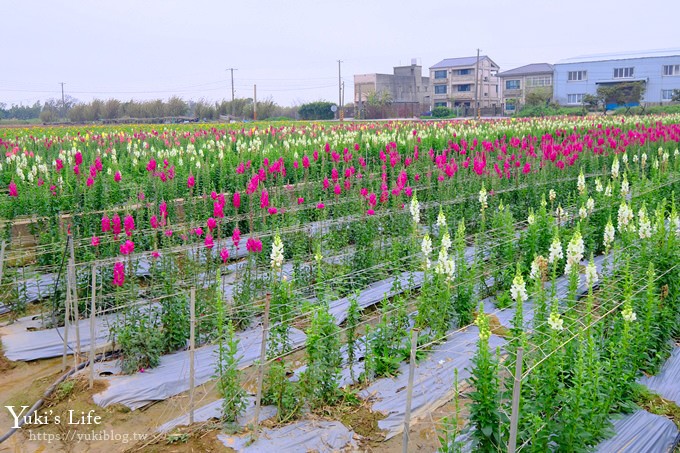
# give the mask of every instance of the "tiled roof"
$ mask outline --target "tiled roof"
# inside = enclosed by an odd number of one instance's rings
[[[603,54],[597,54],[580,56],[564,59],[556,63],[557,64],[579,63],[584,62],[591,62],[611,60],[619,60],[639,58],[652,58],[657,57],[680,56],[680,49],[663,49],[642,51],[622,52]]]
[[[476,64],[477,58],[475,55],[470,57],[448,58],[441,61],[428,69],[448,68],[466,66],[472,66]],[[493,62],[488,56],[484,55],[480,55],[479,59],[482,60],[485,58],[487,58]]]
[[[505,71],[498,74],[499,77],[512,76],[516,76],[529,75],[543,73],[553,73],[553,65],[546,63],[534,63]]]

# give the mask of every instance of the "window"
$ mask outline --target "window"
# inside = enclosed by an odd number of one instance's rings
[[[467,75],[471,74],[472,70],[470,69],[461,69],[456,71],[457,75]]]
[[[514,103],[509,103],[508,101],[505,106],[505,110],[509,111],[513,111],[517,108],[516,107]]]
[[[663,75],[666,76],[679,76],[680,74],[680,64],[676,65],[664,65],[663,68]]]
[[[507,90],[520,89],[520,80],[516,79],[518,80],[506,80],[505,85],[505,89]]]
[[[447,71],[445,70],[438,70],[434,71],[434,78],[437,79],[446,79],[447,77]]]
[[[577,94],[568,94],[568,98],[567,103],[570,104],[581,104],[583,101],[584,93],[581,93]]]
[[[458,85],[457,87],[457,91],[460,92],[467,92],[471,91],[471,84],[467,84],[463,85]]]
[[[535,87],[543,87],[552,85],[552,76],[535,76],[533,77],[528,77],[526,80],[526,88]]]
[[[630,78],[634,76],[634,67],[625,67],[623,68],[614,68],[614,73],[613,78]]]
[[[447,107],[447,102],[435,102],[434,105],[434,107]]]
[[[661,100],[664,101],[671,101],[673,96],[673,92],[677,90],[669,89],[663,89],[662,92]]]
[[[587,80],[587,71],[583,70],[585,71],[569,71],[568,74],[568,81],[582,81]]]
[[[447,86],[445,85],[435,85],[434,88],[434,93],[437,94],[446,94],[447,92]]]

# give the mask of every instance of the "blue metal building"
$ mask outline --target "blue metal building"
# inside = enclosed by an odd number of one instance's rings
[[[658,104],[670,102],[674,90],[680,90],[680,49],[668,49],[658,50],[593,55],[570,58],[560,61],[554,65],[554,86],[553,97],[555,101],[562,105],[581,105],[585,94],[595,94],[599,85],[636,81],[641,81],[645,83],[645,92],[642,103]]]

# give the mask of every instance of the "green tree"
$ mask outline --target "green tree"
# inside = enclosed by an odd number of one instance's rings
[[[317,101],[315,102],[309,103],[301,105],[298,111],[301,119],[306,120],[328,120],[334,118],[334,112],[330,109],[334,105],[332,102],[324,101]]]
[[[631,104],[639,104],[644,96],[646,86],[644,82],[639,81],[635,82],[625,82],[608,85],[602,85],[597,88],[597,96],[605,106],[613,104],[626,107],[626,114],[630,111]]]
[[[526,105],[531,106],[542,106],[547,105],[551,97],[552,93],[550,89],[546,87],[537,87],[527,91],[525,98]]]

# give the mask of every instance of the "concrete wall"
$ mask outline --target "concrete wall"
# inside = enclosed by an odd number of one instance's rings
[[[634,67],[634,76],[630,80],[637,80],[642,79],[646,80],[646,90],[642,102],[657,103],[661,102],[662,90],[680,89],[680,76],[663,76],[663,65],[680,65],[680,55],[675,56],[622,59],[591,62],[557,63],[555,66],[553,99],[560,104],[568,105],[568,94],[596,94],[598,82],[614,80],[614,68]],[[569,71],[587,71],[587,80],[579,81],[568,81],[568,75]],[[621,78],[616,81],[626,81],[627,79]]]

